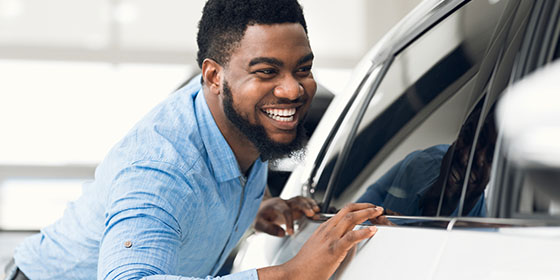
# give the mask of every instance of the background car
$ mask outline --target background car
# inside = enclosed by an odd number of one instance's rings
[[[476,180],[477,156],[481,151],[483,125],[509,86],[560,56],[560,1],[425,1],[389,32],[358,65],[346,92],[336,96],[310,141],[305,162],[293,172],[281,195],[285,199],[299,194],[310,197],[322,205],[323,216],[328,218],[331,207],[337,209],[360,198],[368,188],[408,155],[435,145],[455,143],[462,126],[470,118],[475,118],[476,125],[466,153],[465,164],[458,170],[442,165],[440,178],[460,178],[458,190],[451,190],[444,183],[439,195],[429,204],[435,211],[432,215],[387,216],[394,226],[380,225],[375,237],[360,244],[349,254],[333,278],[350,279],[369,277],[389,279],[556,279],[560,274],[556,255],[560,248],[560,221],[556,196],[547,196],[547,200],[536,202],[535,189],[523,183],[525,172],[520,171],[503,150],[504,130],[500,128],[495,145],[489,183],[482,186],[484,214],[470,216],[469,194]],[[248,238],[236,258],[233,271],[282,263],[293,257],[321,222],[302,220],[296,234],[285,239],[256,234]],[[408,194],[401,189],[390,186],[383,195],[405,201]],[[411,197],[413,211],[426,192],[419,192],[417,197]],[[530,173],[529,178],[537,178],[539,173]],[[475,110],[481,111],[478,115],[470,115]]]

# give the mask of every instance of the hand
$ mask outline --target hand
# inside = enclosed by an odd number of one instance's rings
[[[401,216],[403,215],[399,213],[386,208],[385,209],[382,215],[375,218],[369,220],[372,224],[377,225],[381,225],[394,226],[395,224],[388,219],[385,215]]]
[[[304,215],[308,217],[311,217],[321,210],[312,199],[299,196],[288,200],[284,200],[278,197],[267,199],[262,202],[256,217],[255,224],[255,230],[265,232],[269,234],[281,237],[286,235],[286,232],[289,235],[293,234],[293,221],[299,219]],[[282,225],[286,225],[286,231],[280,226]]]
[[[346,256],[349,250],[359,242],[374,235],[378,229],[375,226],[367,227],[356,230],[353,230],[355,226],[366,221],[380,216],[383,212],[383,208],[367,203],[357,203],[348,205],[342,209],[333,217],[320,225],[294,258],[284,264],[277,266],[258,269],[259,279],[328,279],[336,270]]]

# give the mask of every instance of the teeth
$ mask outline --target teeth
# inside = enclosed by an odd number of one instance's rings
[[[274,115],[270,115],[268,116],[275,120],[280,121],[288,122],[289,121],[293,121],[294,117],[293,116],[287,117],[282,117]]]
[[[280,121],[292,121],[296,112],[296,108],[292,108],[288,109],[264,109],[264,113],[265,111],[269,117],[275,120]]]
[[[292,116],[296,113],[296,109],[295,108],[291,108],[289,109],[264,109],[265,112],[270,115],[274,115],[281,116],[285,117]]]

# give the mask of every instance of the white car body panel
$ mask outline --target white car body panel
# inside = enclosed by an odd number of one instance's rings
[[[560,252],[560,228],[556,227],[550,228],[532,228],[501,229],[497,232],[489,232],[469,230],[454,230],[448,235],[448,240],[433,278],[429,279],[507,279],[511,280],[518,279],[560,279],[560,269],[558,252]],[[546,236],[541,235],[546,232]]]

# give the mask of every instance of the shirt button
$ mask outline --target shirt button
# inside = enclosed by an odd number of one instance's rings
[[[132,246],[132,242],[130,241],[126,241],[125,240],[124,245],[126,248],[131,248]]]

